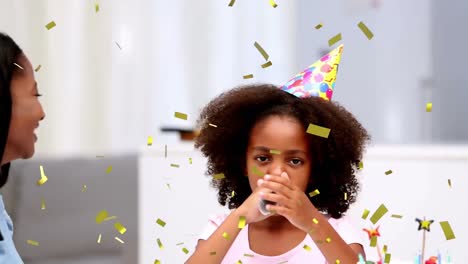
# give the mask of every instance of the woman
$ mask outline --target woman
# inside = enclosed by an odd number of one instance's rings
[[[0,33],[0,156],[1,160],[0,181],[0,188],[5,185],[8,177],[10,162],[16,159],[26,159],[32,157],[34,153],[34,145],[37,138],[33,131],[39,126],[39,121],[44,120],[45,114],[38,99],[41,95],[38,93],[37,84],[34,77],[34,72],[31,64],[17,44],[7,35]],[[4,207],[3,200],[0,194],[0,263],[23,263],[16,249],[12,239],[13,232],[13,228],[11,220]]]

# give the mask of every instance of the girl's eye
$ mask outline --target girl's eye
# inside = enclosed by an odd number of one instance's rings
[[[256,157],[256,160],[260,162],[266,162],[268,159],[268,157],[264,156],[258,156],[260,157]]]
[[[302,165],[303,163],[303,161],[299,159],[293,159],[290,161],[292,165]]]

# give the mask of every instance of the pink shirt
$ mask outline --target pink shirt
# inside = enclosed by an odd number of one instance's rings
[[[281,255],[275,256],[264,256],[252,251],[250,248],[248,236],[248,225],[246,225],[240,232],[233,243],[231,247],[228,251],[221,264],[235,264],[240,260],[244,264],[275,264],[286,263],[290,264],[317,263],[327,264],[326,260],[309,235],[306,235],[304,240],[291,250]],[[348,217],[344,216],[339,219],[330,218],[328,221],[347,244],[355,243],[363,245],[365,240],[365,236],[363,231],[361,231],[354,226]],[[227,218],[228,214],[223,215],[218,215],[209,217],[209,222],[200,236],[199,239],[207,240],[210,236],[221,224]],[[304,249],[304,245],[307,245],[312,249],[308,251]],[[251,256],[245,256],[245,254],[249,255]]]

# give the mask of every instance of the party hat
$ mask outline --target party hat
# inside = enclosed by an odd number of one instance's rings
[[[340,61],[343,48],[342,44],[311,65],[286,83],[280,89],[302,98],[318,96],[327,100],[331,100],[335,84],[338,67]]]

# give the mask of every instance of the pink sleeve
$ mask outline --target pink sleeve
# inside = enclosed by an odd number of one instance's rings
[[[207,240],[211,235],[211,234],[215,232],[218,227],[222,224],[225,219],[226,219],[227,215],[212,215],[208,217],[208,222],[199,236],[198,239]]]
[[[341,217],[343,218],[337,219],[335,221],[334,228],[344,241],[348,244],[352,244],[354,243],[359,244],[363,246],[365,245],[365,232],[361,229],[352,221],[350,217],[346,216]]]

